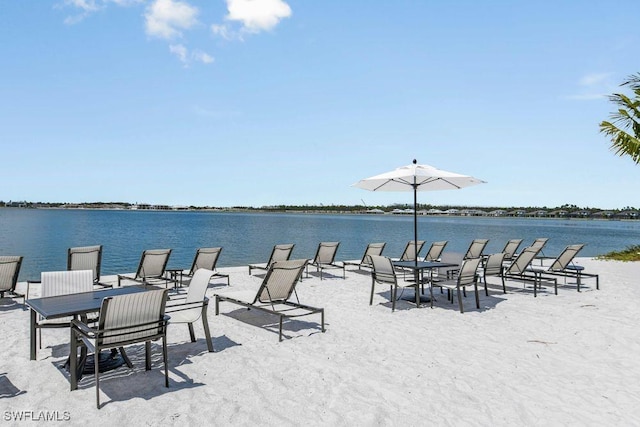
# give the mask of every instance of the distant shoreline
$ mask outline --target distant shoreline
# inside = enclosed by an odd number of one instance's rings
[[[174,212],[240,213],[272,213],[295,214],[344,215],[372,215],[413,216],[413,210],[396,208],[388,210],[377,209],[374,211],[352,206],[343,208],[310,206],[305,208],[294,206],[280,209],[271,207],[255,208],[231,207],[222,208],[204,207],[143,207],[122,207],[68,204],[60,206],[0,206],[0,209],[32,209],[81,211],[85,210],[106,211]],[[530,210],[509,208],[487,211],[480,208],[453,208],[446,210],[431,208],[417,211],[417,215],[423,217],[439,217],[454,218],[458,217],[491,218],[549,219],[632,221],[640,220],[640,213],[636,210],[611,211],[613,210],[602,211],[595,209],[588,210],[584,209],[575,211],[534,209]]]

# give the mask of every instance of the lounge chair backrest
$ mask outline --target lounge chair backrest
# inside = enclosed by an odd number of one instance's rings
[[[427,261],[436,261],[440,258],[443,251],[448,242],[449,241],[441,241],[439,242],[433,242],[429,250],[426,255],[424,260]]]
[[[278,244],[274,246],[271,254],[267,264],[268,267],[272,265],[275,262],[281,261],[285,261],[289,260],[295,244]]]
[[[170,249],[159,249],[157,250],[147,250],[143,251],[138,269],[136,274],[136,278],[156,278],[164,275],[167,263],[172,250]]]
[[[93,289],[93,272],[90,270],[76,270],[72,271],[63,271],[41,272],[41,296],[46,297],[86,292],[91,292]]]
[[[0,292],[10,291],[14,291],[16,286],[23,257],[21,256],[0,256]]]
[[[488,242],[488,239],[474,239],[470,245],[463,259],[472,258],[480,258],[482,255],[482,253]]]
[[[391,259],[385,256],[375,255],[369,256],[370,262],[373,267],[372,276],[373,280],[379,283],[393,284],[397,281],[394,268]]]
[[[278,261],[272,264],[268,271],[256,296],[256,300],[263,303],[272,302],[270,303],[285,301],[290,297],[294,290],[297,282],[301,275],[303,270],[309,260],[303,259],[298,260],[294,260]]]
[[[361,265],[366,266],[370,266],[371,264],[369,258],[370,255],[381,255],[386,244],[387,243],[370,243],[368,244],[361,261]]]
[[[96,246],[74,247],[68,249],[67,270],[92,270],[94,283],[98,281],[100,277],[101,262],[102,254],[102,245],[94,245]]]
[[[506,254],[502,252],[500,253],[491,254],[487,259],[484,268],[484,276],[498,276],[502,274],[503,268],[503,264]]]
[[[190,271],[188,276],[193,276],[198,269],[202,269],[215,270],[216,264],[222,249],[221,247],[214,247],[212,248],[198,248],[193,262]]]
[[[425,242],[421,240],[417,240],[417,246],[414,241],[412,240],[407,243],[403,253],[400,258],[401,261],[414,261],[419,254],[423,247]]]
[[[130,341],[142,341],[147,337],[152,338],[162,334],[164,326],[163,320],[165,311],[168,289],[162,289],[104,298],[102,302],[99,323],[99,330],[104,332],[100,333],[98,339],[98,345],[124,344]]]
[[[458,282],[460,286],[472,285],[476,280],[477,275],[477,271],[481,258],[467,258],[462,262],[458,276]]]
[[[518,248],[523,240],[521,239],[510,239],[506,244],[502,251],[505,255],[504,258],[507,259],[511,259],[517,251]]]
[[[531,246],[532,247],[540,249],[542,249],[548,240],[548,238],[539,238],[535,239]]]
[[[334,262],[336,255],[340,242],[321,242],[318,247],[316,254],[314,258],[314,263],[325,264],[330,264]]]
[[[553,271],[558,272],[565,270],[566,268],[572,261],[578,253],[584,246],[584,244],[576,244],[567,246],[559,256],[554,261],[549,268],[549,271]]]
[[[537,254],[539,253],[540,249],[531,246],[524,249],[516,258],[511,265],[507,268],[507,274],[512,274],[519,275],[525,272],[525,271]]]

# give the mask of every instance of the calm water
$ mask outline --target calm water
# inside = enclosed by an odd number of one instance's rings
[[[197,247],[223,246],[218,266],[239,266],[254,262],[266,262],[274,243],[296,243],[292,258],[313,258],[319,241],[340,241],[337,260],[360,258],[368,242],[388,242],[383,254],[396,257],[400,255],[407,241],[413,238],[413,218],[409,216],[371,215],[337,215],[133,211],[61,210],[0,208],[0,255],[20,255],[25,256],[19,280],[38,279],[40,271],[65,270],[68,247],[103,244],[102,275],[135,272],[143,249],[173,248],[169,268],[189,268]],[[537,237],[549,237],[544,253],[556,256],[567,244],[586,243],[579,256],[594,256],[640,243],[640,221],[574,220],[511,218],[419,217],[419,238],[428,241],[448,240],[447,252],[464,252],[473,238],[491,239],[484,253],[498,252],[511,238],[522,238],[527,246]]]

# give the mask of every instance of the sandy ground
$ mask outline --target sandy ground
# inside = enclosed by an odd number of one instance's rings
[[[250,425],[512,425],[640,425],[640,345],[638,325],[640,263],[625,263],[578,258],[587,271],[600,274],[600,291],[590,279],[579,294],[572,282],[560,287],[557,297],[549,287],[535,298],[530,287],[509,280],[507,294],[503,294],[496,278],[490,279],[490,297],[481,293],[481,308],[476,310],[472,292],[465,299],[464,315],[437,290],[435,308],[421,307],[400,300],[395,313],[391,313],[388,288],[377,288],[373,306],[368,305],[371,282],[369,273],[349,269],[346,276],[326,274],[323,281],[315,274],[298,284],[298,294],[302,303],[326,308],[326,333],[320,333],[317,315],[285,323],[285,340],[278,343],[277,318],[227,303],[221,304],[221,314],[215,317],[213,303],[209,307],[209,320],[216,353],[208,353],[201,322],[195,325],[197,343],[190,342],[186,325],[169,326],[170,388],[164,388],[160,347],[154,343],[153,369],[145,372],[143,345],[132,346],[128,352],[135,365],[133,370],[124,367],[101,376],[102,410],[95,409],[95,384],[91,376],[84,377],[78,390],[70,392],[68,373],[60,367],[68,355],[68,330],[45,330],[37,361],[29,361],[29,311],[11,300],[0,301],[0,332],[3,356],[0,360],[0,416],[3,424],[25,424],[14,421],[17,415],[42,422],[45,417],[63,419],[74,425]],[[230,274],[230,288],[215,280],[208,293],[256,292],[262,276],[249,276],[246,266],[220,270]]]

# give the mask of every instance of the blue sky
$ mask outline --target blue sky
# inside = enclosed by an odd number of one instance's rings
[[[411,203],[410,193],[375,193],[351,187],[356,181],[417,161],[479,178],[488,183],[457,191],[421,192],[418,202],[475,206],[557,206],[567,203],[581,207],[620,208],[638,205],[639,166],[610,152],[610,141],[600,134],[598,124],[615,109],[605,95],[625,90],[618,85],[631,74],[639,72],[640,34],[637,28],[638,0],[578,1],[469,1],[169,0],[0,0],[0,137],[2,152],[0,200],[63,202],[115,201],[179,205],[235,206]]]

